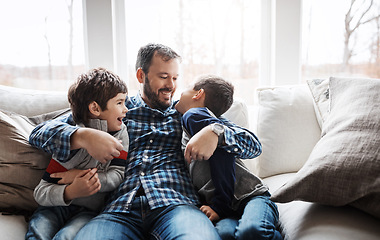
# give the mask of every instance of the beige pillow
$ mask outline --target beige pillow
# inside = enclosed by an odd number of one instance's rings
[[[295,200],[301,200],[336,206],[351,205],[379,218],[380,218],[380,96],[380,79],[366,79],[330,78],[330,112],[323,125],[321,138],[316,145],[304,167],[290,181],[273,193],[272,199],[277,202],[289,202]]]
[[[315,111],[319,126],[322,129],[323,122],[325,121],[329,113],[329,79],[314,79],[312,80],[308,80],[307,83],[312,94],[313,98],[314,109]]]
[[[281,86],[269,88],[261,88],[257,89],[258,108],[257,125],[257,129],[254,131],[257,135],[262,145],[262,154],[257,158],[252,161],[254,173],[262,178],[284,173],[297,172],[305,163],[312,150],[320,137],[320,129],[316,119],[312,101],[312,97],[308,88],[305,83],[304,85],[286,86]]]
[[[49,155],[29,145],[28,140],[30,133],[38,123],[67,112],[67,109],[54,112],[34,117],[28,118],[18,114],[5,111],[0,111],[0,188],[0,210],[20,210],[33,211],[37,205],[33,197],[33,189],[39,182],[50,159]]]

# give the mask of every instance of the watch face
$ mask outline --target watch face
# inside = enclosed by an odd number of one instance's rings
[[[220,134],[224,133],[224,129],[223,125],[216,123],[211,126],[213,126],[212,128],[215,133],[219,136]]]

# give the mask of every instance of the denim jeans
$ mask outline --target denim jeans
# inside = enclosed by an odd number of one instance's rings
[[[56,240],[73,239],[79,230],[88,222],[97,215],[97,213],[86,208],[78,206],[71,205],[69,206],[60,206],[48,207],[40,206],[33,214],[31,218],[28,226],[28,230],[26,234],[25,239],[30,239],[49,240],[53,239]]]
[[[216,223],[216,229],[223,240],[242,239],[260,239],[282,240],[283,238],[277,228],[279,216],[277,206],[270,199],[270,193],[265,193],[264,195],[256,196],[249,199],[244,203],[238,211],[236,216],[232,218],[225,218]]]
[[[213,225],[208,219],[197,207],[189,205],[178,205],[165,207],[153,210],[150,210],[145,195],[134,199],[129,213],[102,213],[93,219],[85,226],[80,230],[76,237],[77,240],[111,239],[115,240],[120,239],[129,239],[133,240],[140,239],[176,239],[201,240],[208,239],[206,240],[221,239]]]

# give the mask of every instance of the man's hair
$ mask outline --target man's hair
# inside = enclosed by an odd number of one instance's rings
[[[168,61],[172,59],[177,59],[175,58],[181,59],[180,55],[179,55],[173,50],[171,48],[161,44],[149,43],[139,49],[138,53],[135,68],[137,72],[137,69],[141,68],[145,74],[147,74],[151,65],[151,62],[153,57],[155,53],[159,56],[165,61]]]
[[[234,86],[229,82],[222,78],[218,76],[212,75],[206,75],[198,77],[198,78],[194,85],[193,90],[197,91],[204,88],[205,95],[206,93],[204,104],[209,109],[218,117],[227,111],[231,106],[233,102]]]
[[[90,117],[90,112],[88,108],[89,104],[94,101],[99,105],[102,111],[107,110],[107,102],[118,94],[121,93],[128,93],[127,86],[125,82],[121,80],[119,76],[103,68],[99,67],[91,70],[86,73],[80,75],[77,79],[75,83],[71,85],[68,91],[68,99],[72,112],[73,118],[76,123],[88,124]]]

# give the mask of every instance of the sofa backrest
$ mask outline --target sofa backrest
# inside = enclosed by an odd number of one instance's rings
[[[258,158],[251,160],[247,165],[254,173],[263,178],[283,173],[296,172],[303,166],[315,145],[320,138],[321,132],[316,117],[313,104],[312,96],[308,87],[305,83],[304,85],[281,86],[275,87],[266,87],[257,89],[256,94],[257,100],[256,125],[251,127],[258,137],[262,144],[263,152]]]
[[[67,99],[67,92],[61,91],[41,91],[26,89],[17,88],[0,85],[0,109],[21,114],[28,117],[34,116],[67,108],[70,106]]]

